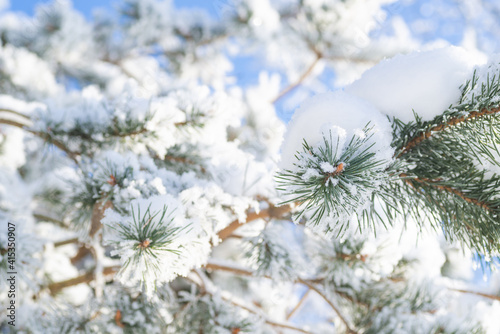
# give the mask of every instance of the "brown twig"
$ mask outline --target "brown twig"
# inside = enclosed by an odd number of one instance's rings
[[[78,164],[78,160],[76,158],[78,155],[78,153],[73,152],[67,148],[65,144],[51,137],[49,134],[29,129],[27,124],[25,124],[11,120],[5,119],[0,119],[0,124],[4,124],[16,127],[35,135],[52,144],[66,153],[68,156],[70,158]]]
[[[82,245],[78,250],[76,254],[76,255],[71,258],[70,257],[70,262],[74,265],[91,253],[91,252],[90,248],[85,245]]]
[[[353,330],[352,330],[347,321],[343,316],[335,305],[314,285],[311,280],[297,279],[296,283],[300,283],[305,285],[316,292],[327,302],[338,316],[343,323],[347,330],[351,334],[358,334]],[[211,270],[219,270],[233,273],[234,274],[244,276],[254,276],[254,273],[252,271],[241,268],[238,268],[226,265],[208,262],[205,266],[206,269]],[[271,279],[268,275],[263,277]]]
[[[55,248],[70,244],[77,243],[79,242],[79,239],[77,238],[73,238],[65,240],[57,242],[56,242],[53,244]]]
[[[140,129],[126,133],[121,133],[115,132],[112,136],[124,138],[127,137],[131,137],[136,136],[136,135],[145,133],[149,131],[147,128],[140,128]]]
[[[478,295],[479,296],[490,299],[500,301],[500,296],[488,294],[483,293],[479,292],[466,290],[460,289],[449,288],[449,290],[458,292],[463,293]]]
[[[10,113],[23,118],[27,120],[31,120],[32,119],[28,116],[19,112],[13,110],[0,108],[0,112],[3,112]]]
[[[314,291],[326,301],[334,311],[342,322],[346,328],[348,333],[351,334],[357,334],[357,332],[352,329],[346,319],[339,310],[324,293],[313,284],[306,280],[299,279],[298,282],[299,282],[305,285]]]
[[[218,233],[220,239],[224,240],[231,236],[239,227],[245,224],[258,219],[273,218],[283,218],[285,214],[288,214],[292,209],[292,205],[285,205],[277,207],[270,204],[270,208],[259,211],[259,213],[251,212],[247,213],[247,217],[245,222],[240,222],[239,220],[235,220],[229,224],[229,225]]]
[[[304,302],[307,298],[311,290],[312,289],[308,289],[296,305],[288,314],[286,317],[287,320],[289,320],[300,308]]]
[[[17,127],[21,129],[26,129],[27,125],[13,120],[5,119],[0,119],[0,124],[3,124],[12,126]]]
[[[74,278],[59,282],[52,283],[47,286],[51,294],[53,295],[66,288],[69,287],[84,283],[88,283],[92,281],[95,277],[95,272],[93,271],[84,274],[80,276]],[[111,275],[116,273],[119,269],[119,267],[114,266],[110,267],[105,267],[103,270],[103,275]]]
[[[280,92],[270,103],[274,104],[284,96],[301,84],[312,72],[314,68],[322,57],[321,58],[321,54],[317,53],[315,59],[305,71],[299,78],[298,80],[292,83]]]
[[[400,158],[404,154],[408,152],[415,147],[425,140],[432,136],[433,132],[437,132],[442,131],[451,127],[470,120],[476,118],[500,112],[500,106],[495,108],[489,109],[485,108],[479,111],[473,111],[466,115],[458,117],[452,118],[445,123],[437,125],[431,128],[415,137],[411,139],[397,156],[396,158]]]
[[[288,329],[307,334],[312,334],[312,332],[305,330],[287,323],[279,323],[268,319],[264,319],[265,322],[270,325],[276,327],[284,328]],[[254,314],[258,314],[260,313],[251,308],[236,302],[233,300],[229,298],[222,296],[222,300],[223,299],[228,302],[235,306],[248,311]]]
[[[58,219],[51,217],[45,215],[41,213],[35,213],[34,212],[33,217],[39,221],[45,221],[49,222],[54,223],[61,227],[67,227],[67,225],[62,221]]]
[[[94,204],[91,219],[91,224],[89,234],[90,237],[92,237],[101,229],[102,225],[101,221],[104,216],[104,214],[105,210],[109,208],[113,208],[113,203],[109,200],[108,200],[103,203],[102,201],[99,201]]]
[[[227,266],[209,263],[205,267],[206,269],[215,270],[229,271],[236,274],[244,276],[253,276],[253,273],[250,271]],[[275,327],[279,327],[289,329],[303,333],[308,334],[313,334],[310,332],[305,330],[287,323],[280,323],[264,318],[264,321],[268,324]],[[256,310],[236,302],[232,299],[222,296],[221,298],[232,304],[237,307],[244,309],[250,312],[256,314],[260,314]],[[212,294],[211,290],[207,288],[203,275],[195,271],[200,279],[200,283],[195,282],[195,280],[190,280],[201,288],[204,293]]]
[[[422,184],[428,185],[434,188],[442,190],[453,194],[459,197],[465,201],[472,204],[476,205],[488,211],[491,211],[491,208],[485,203],[473,198],[468,197],[462,192],[452,187],[438,184],[435,183],[439,181],[422,178],[408,178],[408,175],[402,172],[399,176],[404,179],[405,182],[413,188],[414,188],[412,181]]]

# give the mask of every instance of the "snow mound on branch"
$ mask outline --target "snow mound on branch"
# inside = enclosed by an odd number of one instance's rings
[[[370,150],[377,153],[376,160],[392,161],[393,150],[390,146],[392,138],[390,124],[387,118],[371,105],[358,97],[339,91],[318,95],[308,100],[296,111],[289,124],[282,147],[281,161],[279,167],[283,169],[295,170],[294,163],[296,163],[295,153],[302,152],[304,139],[309,145],[316,146],[323,140],[323,133],[333,129],[333,133],[342,133],[342,137],[348,141],[355,135],[359,135],[367,124],[372,128],[373,136],[371,140],[373,146]]]
[[[370,102],[382,112],[390,116],[394,116],[404,122],[409,122],[414,120],[413,110],[425,121],[430,120],[443,112],[452,104],[458,101],[461,95],[460,86],[472,77],[474,66],[485,62],[482,56],[458,47],[451,46],[424,52],[417,52],[406,55],[399,55],[391,59],[383,61],[364,73],[361,78],[346,88],[346,92],[353,94]]]

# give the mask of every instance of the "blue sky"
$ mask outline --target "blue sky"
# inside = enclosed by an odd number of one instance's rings
[[[120,2],[116,0],[72,0],[74,7],[84,14],[89,18],[92,16],[92,11],[98,8],[112,9],[114,4]],[[212,14],[215,15],[217,11],[216,6],[217,1],[205,0],[174,0],[175,5],[178,7],[195,7],[204,8]],[[10,9],[16,11],[23,11],[32,16],[36,4],[40,3],[49,2],[50,1],[32,0],[10,0]]]

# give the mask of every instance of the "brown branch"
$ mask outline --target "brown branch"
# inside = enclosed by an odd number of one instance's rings
[[[12,126],[17,127],[24,130],[26,129],[27,125],[19,122],[7,119],[0,119],[0,124],[3,124]]]
[[[0,119],[0,124],[4,124],[13,126],[21,129],[26,131],[39,137],[60,149],[65,152],[68,156],[70,158],[78,164],[76,157],[78,153],[70,151],[65,144],[59,141],[52,138],[49,134],[29,129],[26,124],[10,120],[4,119]]]
[[[302,75],[300,76],[298,80],[288,86],[277,95],[270,103],[274,104],[284,96],[301,84],[312,72],[314,68],[322,57],[320,53],[316,53],[316,57],[315,59]]]
[[[55,248],[70,244],[77,243],[79,242],[79,239],[77,238],[73,238],[65,240],[57,242],[56,242],[53,244]]]
[[[437,132],[442,131],[451,127],[470,120],[484,116],[494,114],[500,112],[500,106],[495,108],[489,109],[485,108],[479,111],[473,111],[466,115],[458,117],[452,118],[445,123],[434,126],[410,140],[402,150],[397,156],[396,158],[400,158],[404,154],[408,152],[415,147],[425,140],[432,136],[433,132]]]
[[[64,143],[56,139],[52,138],[49,134],[42,132],[35,131],[27,129],[24,129],[27,131],[41,138],[47,142],[55,146],[65,152],[69,158],[73,160],[78,165],[78,161],[76,157],[80,155],[79,153],[71,151]]]
[[[92,237],[101,229],[102,225],[101,220],[103,219],[105,210],[109,208],[113,208],[113,203],[109,200],[108,200],[103,203],[99,201],[94,204],[91,219],[91,224],[89,234],[90,237]]]
[[[436,184],[437,180],[432,180],[425,178],[408,178],[407,179],[408,175],[402,172],[399,176],[402,178],[406,178],[404,181],[413,188],[415,188],[411,181],[414,181],[421,184],[425,184],[430,186],[453,194],[459,197],[465,201],[472,204],[476,205],[488,211],[491,211],[491,208],[485,203],[473,198],[468,197],[468,196],[459,190],[456,189],[449,186],[442,185]]]
[[[45,221],[49,222],[54,223],[61,227],[67,227],[67,225],[62,221],[52,217],[47,216],[41,213],[33,213],[33,217],[39,221]]]
[[[239,227],[245,224],[258,219],[273,218],[282,218],[292,210],[292,205],[285,205],[277,207],[269,203],[270,208],[259,211],[260,213],[252,212],[247,213],[247,217],[245,222],[240,222],[239,220],[235,220],[229,224],[226,228],[218,232],[219,238],[222,240],[224,240],[231,236]]]
[[[234,274],[242,276],[252,276],[254,275],[252,271],[248,270],[220,264],[213,263],[209,262],[204,267],[209,270],[219,270],[233,273]]]
[[[483,293],[479,292],[466,290],[460,289],[449,288],[449,290],[458,292],[463,293],[478,295],[479,296],[490,299],[500,301],[500,296],[488,294]]]
[[[137,130],[126,133],[121,133],[117,132],[113,133],[113,136],[116,137],[124,138],[127,137],[131,137],[136,136],[136,135],[145,133],[149,131],[148,129],[143,127]]]
[[[95,279],[95,272],[91,271],[80,276],[74,278],[59,282],[52,283],[48,285],[48,289],[49,289],[51,294],[53,295],[66,288],[69,287],[84,283],[88,283]],[[119,267],[114,266],[110,267],[105,267],[103,270],[103,275],[111,275],[116,273],[119,269]]]
[[[0,112],[4,112],[13,114],[17,116],[19,116],[27,120],[31,120],[32,119],[28,116],[19,112],[13,110],[0,108]]]
[[[253,272],[247,270],[221,265],[211,263],[207,263],[205,268],[211,270],[218,270],[231,272],[238,275],[245,276],[253,276]],[[297,327],[290,324],[274,322],[264,317],[266,323],[272,326],[278,327],[285,328],[308,334],[313,334],[310,332]],[[240,304],[229,298],[222,296],[222,298],[237,307],[239,307],[248,311],[255,314],[258,314],[258,312],[244,305]],[[206,293],[211,294],[210,289],[206,289],[203,277],[198,273],[201,283],[197,283],[193,280],[190,280],[196,284]]]
[[[337,315],[340,319],[346,328],[348,333],[351,334],[357,334],[357,332],[352,329],[349,325],[347,321],[340,311],[330,300],[325,294],[314,285],[308,281],[300,279],[297,281],[307,286],[312,290],[313,290],[327,302]]]
[[[281,323],[275,322],[271,320],[265,318],[264,321],[268,324],[275,327],[285,328],[288,329],[307,334],[311,334],[313,333],[308,331],[292,325],[291,324]],[[236,302],[233,300],[229,298],[222,296],[222,300],[223,299],[228,302],[235,306],[243,309],[254,314],[258,314],[259,316],[259,312],[251,308]]]
[[[167,154],[164,158],[164,160],[165,160],[182,163],[193,165],[196,164],[196,163],[188,158],[184,157],[168,155]],[[158,159],[160,159],[159,157]]]
[[[358,333],[351,329],[347,321],[343,316],[335,305],[314,285],[311,280],[305,280],[299,278],[295,283],[300,283],[305,285],[316,292],[328,303],[344,324],[349,334],[356,334]],[[233,273],[234,274],[244,276],[254,276],[253,272],[245,269],[228,266],[221,264],[211,263],[207,263],[205,266],[206,269],[211,270],[219,270]],[[268,275],[263,277],[271,279]]]
[[[307,298],[311,290],[312,289],[308,289],[296,305],[288,314],[286,317],[287,320],[289,320],[300,308],[304,302]]]
[[[71,259],[70,257],[70,262],[74,265],[84,258],[88,255],[91,254],[91,250],[86,245],[82,245],[78,250],[76,254]]]

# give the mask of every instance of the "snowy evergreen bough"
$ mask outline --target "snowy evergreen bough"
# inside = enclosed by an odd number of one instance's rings
[[[417,32],[405,23],[404,4],[391,0],[254,0],[214,1],[218,17],[165,0],[123,0],[114,12],[99,12],[89,21],[67,0],[39,4],[33,17],[7,10],[8,4],[0,0],[0,295],[1,333],[499,333],[500,277],[497,270],[500,245],[500,57],[481,52],[490,50],[480,24],[475,31],[482,43],[472,45],[464,30],[464,48],[419,40]],[[16,273],[15,297],[7,292],[12,271]],[[14,301],[16,311],[14,327],[6,307]],[[491,18],[490,4],[482,3],[485,17]],[[245,68],[259,63],[258,71]]]

